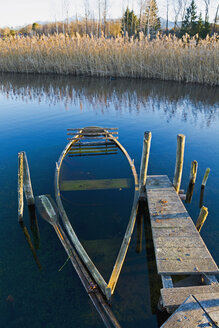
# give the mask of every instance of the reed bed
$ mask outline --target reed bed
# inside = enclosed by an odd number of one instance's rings
[[[0,39],[0,72],[7,72],[32,73],[46,73],[79,75],[108,77],[135,78],[169,80],[200,83],[214,85],[218,85],[219,79],[219,39],[218,34],[197,42],[197,37],[190,38],[187,34],[183,39],[179,39],[174,36],[163,36],[157,35],[156,39],[150,40],[142,34],[139,39],[128,38],[120,37],[108,39],[103,37],[99,38],[85,35],[83,36],[78,35],[71,37],[67,35],[59,34],[60,35],[24,37],[9,37],[5,39]]]

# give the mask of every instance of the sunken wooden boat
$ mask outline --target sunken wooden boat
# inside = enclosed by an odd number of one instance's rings
[[[86,127],[78,129],[68,129],[68,137],[69,142],[66,146],[61,154],[57,163],[56,162],[55,179],[55,195],[58,208],[63,224],[75,249],[91,275],[107,299],[109,300],[113,294],[122,268],[129,245],[135,224],[138,206],[139,191],[138,178],[134,164],[134,163],[125,149],[118,140],[118,129],[114,128],[90,127]],[[107,154],[112,154],[116,148],[119,148],[125,156],[130,166],[134,180],[134,196],[133,203],[130,215],[122,242],[108,283],[104,279],[82,245],[73,228],[70,222],[67,214],[64,208],[61,196],[60,173],[63,161],[68,153],[72,154],[72,156],[83,156]],[[90,184],[95,183],[95,181],[90,180]]]

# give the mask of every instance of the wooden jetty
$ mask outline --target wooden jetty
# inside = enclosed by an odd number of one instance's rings
[[[219,286],[215,277],[219,272],[218,268],[183,204],[175,189],[167,176],[147,176],[146,192],[150,216],[153,240],[154,244],[157,268],[158,273],[161,277],[163,285],[163,289],[161,290],[162,304],[170,313],[177,308],[187,297],[194,293],[211,293],[215,290],[219,292]],[[172,276],[177,275],[201,275],[207,286],[195,286],[195,291],[188,287],[181,287],[176,290],[173,286]]]
[[[195,294],[188,297],[180,306],[174,313],[160,328],[189,328],[212,327],[214,328],[219,327],[219,293],[211,293],[207,294]]]

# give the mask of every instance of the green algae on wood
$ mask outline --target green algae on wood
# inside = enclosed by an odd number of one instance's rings
[[[107,179],[87,180],[63,180],[61,183],[60,189],[63,191],[75,191],[90,190],[94,190],[115,189],[125,189],[130,188],[131,184],[130,179],[124,179]]]

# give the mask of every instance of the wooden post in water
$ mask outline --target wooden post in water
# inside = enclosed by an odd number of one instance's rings
[[[196,179],[198,166],[198,162],[195,160],[191,163],[190,176],[189,185],[187,190],[186,197],[186,203],[191,203]]]
[[[196,223],[196,227],[198,231],[199,233],[208,215],[208,208],[207,208],[203,206],[202,205],[198,219]]]
[[[202,182],[200,195],[199,208],[201,208],[203,204],[204,195],[204,191],[208,177],[210,172],[210,168],[207,168],[205,172],[205,174]]]
[[[141,163],[140,170],[139,183],[139,187],[140,197],[145,197],[145,188],[147,175],[148,165],[150,150],[151,139],[152,135],[150,131],[144,133],[143,147],[142,152]]]
[[[39,229],[36,215],[35,202],[32,187],[30,175],[29,167],[26,154],[25,152],[21,152],[23,153],[24,166],[23,164],[23,183],[24,191],[28,207],[29,214],[30,220],[30,226],[33,236],[34,244],[37,249],[39,249],[40,240]]]
[[[23,211],[24,207],[23,194],[23,152],[19,152],[18,155],[18,220],[19,222],[23,222]]]
[[[137,220],[136,218],[137,224],[137,236],[136,249],[136,253],[141,253],[142,249],[142,245],[143,229],[143,214],[139,213],[141,214],[137,215]]]
[[[177,193],[179,193],[181,182],[182,173],[183,167],[184,154],[185,140],[185,136],[182,134],[178,134],[177,137],[177,146],[176,159],[175,170],[174,174],[173,185]]]

